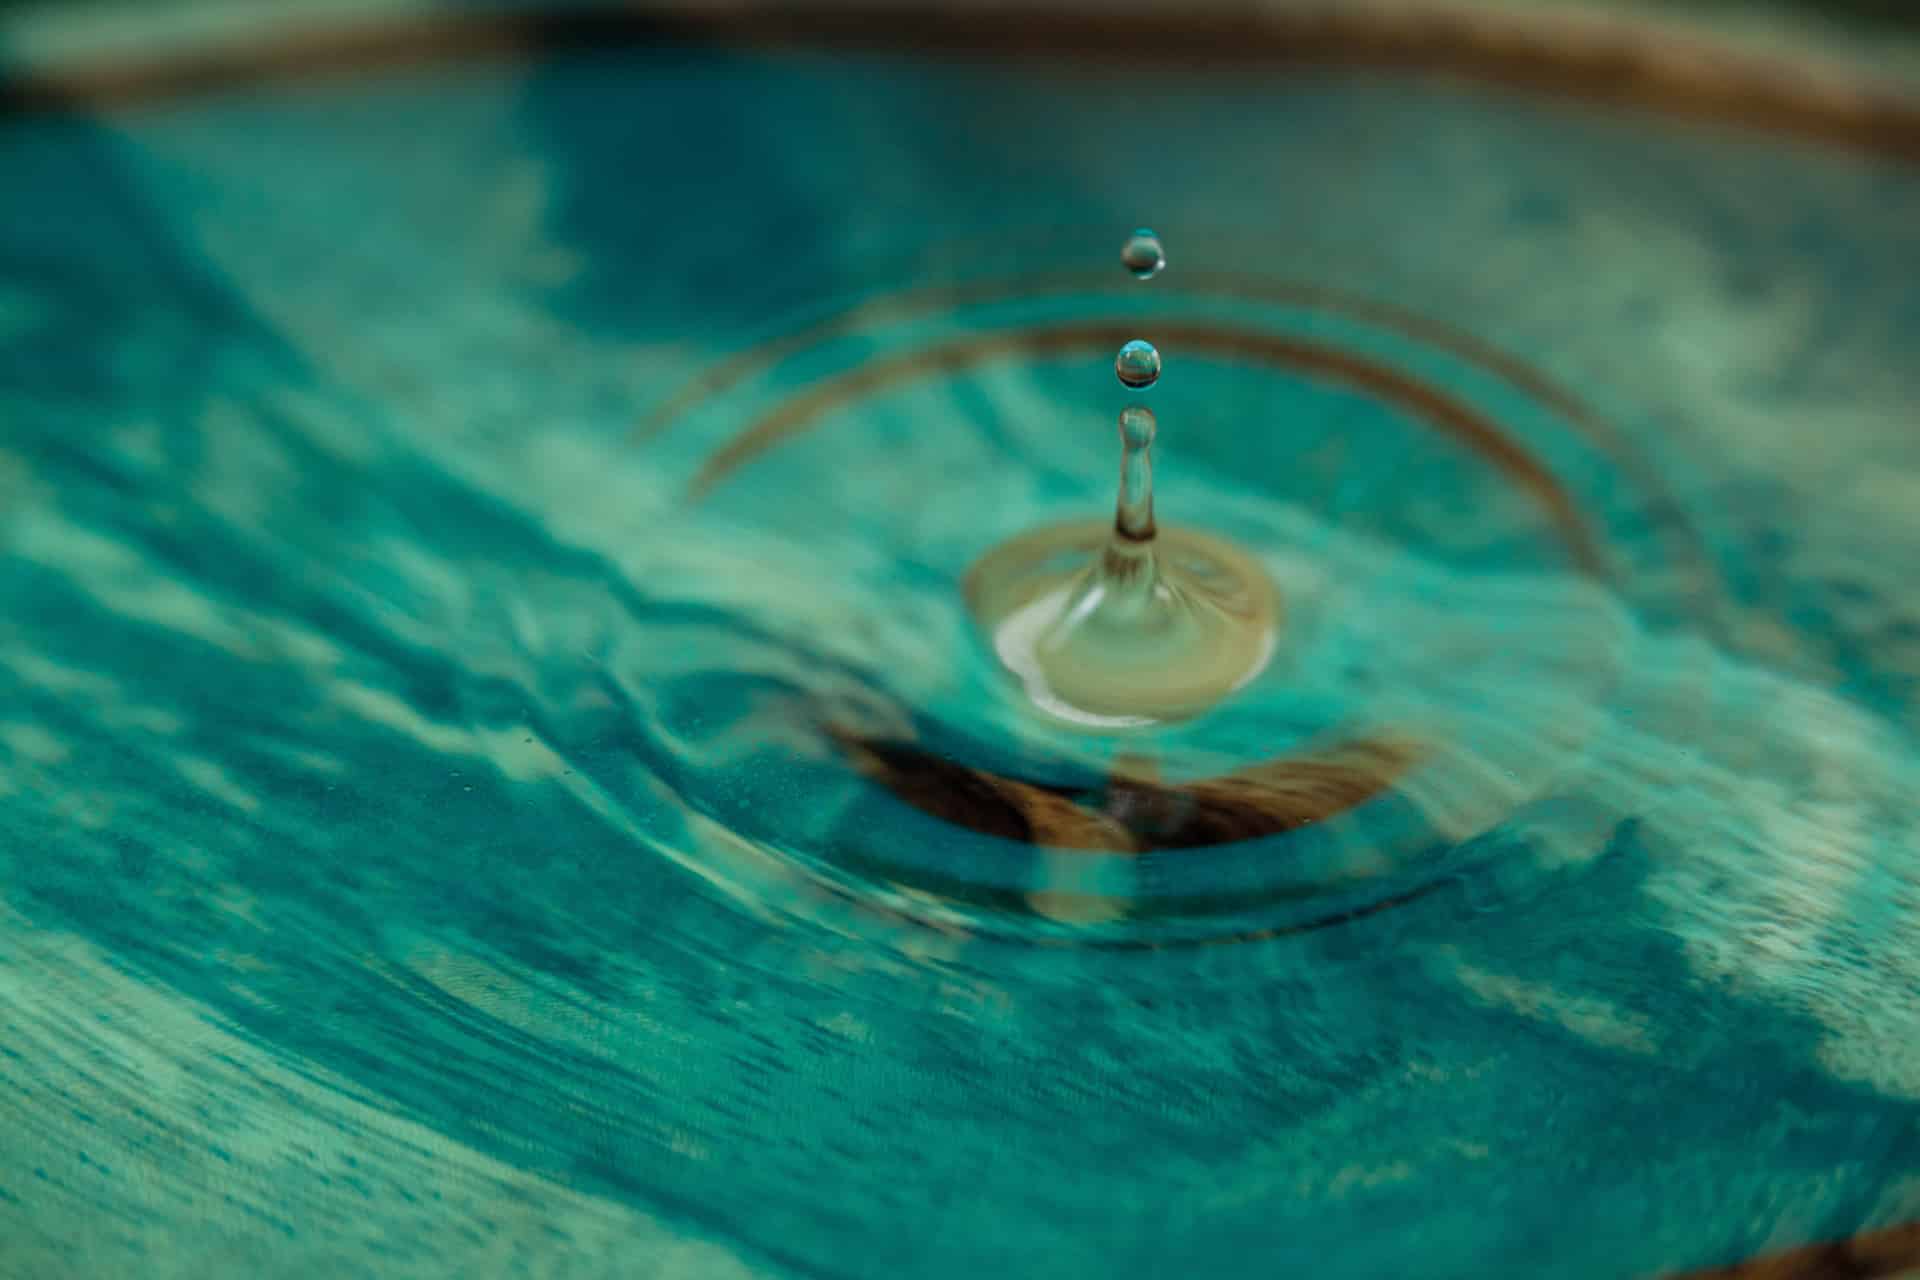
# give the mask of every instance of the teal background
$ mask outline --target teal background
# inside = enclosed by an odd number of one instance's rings
[[[1920,837],[1914,811],[1920,504],[1920,174],[1885,159],[1383,74],[1281,75],[662,47],[219,94],[115,117],[8,120],[0,135],[0,1275],[1321,1275],[1621,1277],[1714,1263],[1920,1217]],[[951,585],[999,537],[1111,501],[1113,387],[1104,361],[1001,362],[855,402],[690,505],[685,483],[753,415],[873,355],[1044,318],[1224,314],[1239,324],[1317,336],[1410,369],[1489,412],[1576,493],[1616,562],[1609,584],[1582,581],[1497,474],[1401,412],[1310,378],[1165,352],[1160,511],[1256,547],[1300,611],[1296,650],[1240,707],[1158,743],[1197,771],[1348,724],[1406,726],[1441,747],[1434,773],[1387,805],[1261,851],[1325,905],[1418,881],[1426,896],[1351,924],[1234,946],[1094,949],[1130,923],[1008,922],[844,878],[833,859],[848,840],[935,862],[965,843],[868,787],[827,751],[807,716],[827,705],[880,724],[906,710],[1014,749],[1098,761],[1113,743],[1050,740],[1000,691]],[[1330,313],[1224,302],[1181,274],[1311,281],[1446,320],[1578,390],[1622,438],[1602,449],[1549,407],[1418,341]],[[702,368],[819,316],[930,281],[1008,279],[1002,302],[868,325],[780,361],[642,442],[635,424]],[[1145,895],[1208,872],[1058,859],[1019,874]],[[1149,287],[1121,279],[1113,251],[1138,221],[1163,234],[1172,265]],[[1698,536],[1710,590],[1661,535],[1643,475],[1655,475]],[[1065,268],[1097,282],[1047,298],[1017,282]]]

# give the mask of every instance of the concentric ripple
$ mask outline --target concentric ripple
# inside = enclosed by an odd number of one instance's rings
[[[1916,379],[1920,174],[1897,161],[1410,80],[932,63],[886,56],[669,47],[239,93],[113,119],[9,119],[0,130],[0,420],[0,1237],[33,1274],[356,1274],[979,1275],[1271,1274],[1607,1277],[1713,1265],[1920,1217],[1920,755]],[[1110,509],[1112,351],[1140,331],[1163,348],[1157,518],[1249,547],[1286,600],[1280,651],[1215,714],[1139,735],[1068,735],[1029,716],[970,625],[958,581],[984,550],[1023,530]],[[1113,238],[1148,216],[1181,258],[1149,291],[1113,275]],[[1114,135],[1146,124],[1173,138],[1150,210]]]
[[[925,333],[917,304],[880,300],[814,330],[815,341],[774,340],[759,371],[739,362],[710,398],[651,430],[649,445],[667,459],[681,442],[693,456],[691,520],[752,524],[781,540],[786,590],[715,580],[730,610],[757,611],[797,648],[813,643],[814,626],[780,616],[825,573],[845,592],[863,563],[845,543],[900,549],[906,564],[877,566],[869,598],[840,606],[865,635],[903,615],[937,638],[938,662],[879,665],[891,705],[874,725],[796,706],[851,764],[852,780],[789,779],[790,742],[773,738],[742,774],[759,780],[748,800],[727,801],[730,826],[759,831],[754,813],[780,812],[778,846],[907,910],[986,930],[1022,917],[1064,923],[1037,936],[1095,946],[1259,938],[1403,902],[1459,873],[1456,851],[1560,786],[1635,662],[1636,627],[1607,587],[1615,552],[1574,488],[1627,490],[1633,473],[1601,453],[1579,408],[1461,340],[1424,343],[1429,327],[1300,287],[1243,281],[1229,294],[1171,292],[1152,330],[1181,352],[1182,386],[1162,400],[1192,463],[1161,504],[1171,528],[1187,510],[1257,554],[1287,604],[1281,650],[1254,685],[1194,723],[1088,741],[1035,722],[967,630],[954,587],[984,548],[1098,506],[1103,441],[1069,399],[1075,383],[1124,322],[1059,318],[1114,308],[1100,289],[1016,291],[940,313],[955,338]],[[812,794],[818,814],[848,784],[854,816],[812,831],[757,791]],[[978,422],[979,388],[1017,373],[1033,400]],[[779,492],[824,493],[839,487],[830,519]],[[898,831],[874,782],[919,815]],[[1232,326],[1180,318],[1206,309],[1233,317]],[[1382,474],[1361,472],[1353,458],[1392,459]]]

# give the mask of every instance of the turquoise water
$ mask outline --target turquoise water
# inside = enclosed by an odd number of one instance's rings
[[[134,114],[0,124],[0,1101],[0,1272],[9,1275],[1005,1275],[1628,1276],[1714,1263],[1920,1217],[1920,613],[1910,596],[1920,512],[1920,172],[1815,147],[1377,76],[1184,75],[665,48],[223,94]],[[1231,537],[1260,556],[1287,601],[1286,640],[1266,678],[1218,714],[1143,740],[1060,734],[1030,720],[980,648],[955,586],[966,565],[1004,537],[1111,506],[1114,326],[1160,344],[1158,515]],[[1356,738],[1410,743],[1418,762],[1373,800],[1298,831],[1198,850],[1065,852],[958,828],[908,804],[851,765],[833,727],[1071,790],[1143,750],[1180,782]],[[1412,401],[1203,335],[1219,328],[1392,369],[1477,416],[1574,506],[1570,518]],[[1116,276],[1115,237],[1149,219],[1176,259],[1148,288]],[[713,460],[823,386],[835,393],[726,469]],[[983,353],[868,386],[859,371],[985,341]],[[1148,181],[1110,137],[1167,136]],[[1100,335],[1036,350],[1025,336],[1079,325]]]

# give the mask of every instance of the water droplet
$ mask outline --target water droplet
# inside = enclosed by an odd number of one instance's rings
[[[1152,411],[1144,405],[1131,405],[1120,411],[1119,424],[1123,442],[1130,448],[1138,449],[1147,447],[1152,444],[1156,433],[1157,421]]]
[[[1161,373],[1161,357],[1156,348],[1148,342],[1137,339],[1124,343],[1115,359],[1115,371],[1120,383],[1132,389],[1141,389],[1155,385]]]
[[[1042,527],[992,549],[968,571],[967,601],[1006,670],[1017,678],[1036,707],[1057,720],[1088,729],[1130,729],[1198,714],[1256,678],[1274,654],[1280,611],[1278,593],[1256,560],[1226,542],[1178,529],[1163,534],[1155,523],[1151,448],[1158,430],[1154,412],[1137,402],[1119,412],[1121,451],[1119,486],[1113,521]],[[1161,375],[1162,357],[1150,341],[1126,341],[1115,357],[1116,377],[1135,391],[1155,385]],[[1165,267],[1164,249],[1152,231],[1142,228],[1123,245],[1122,264],[1143,280]],[[1088,557],[1076,567],[1067,552]]]
[[[1133,232],[1122,247],[1121,260],[1126,269],[1139,279],[1148,279],[1159,273],[1166,265],[1165,251],[1160,240],[1151,229],[1141,228]]]

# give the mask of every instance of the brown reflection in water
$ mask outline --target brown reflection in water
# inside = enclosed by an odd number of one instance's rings
[[[1894,1277],[1920,1277],[1920,1221],[1882,1230],[1865,1232],[1852,1237],[1768,1255],[1729,1266],[1674,1274],[1668,1280],[1887,1280]]]
[[[1182,270],[1181,296],[1217,297],[1335,312],[1367,324],[1378,324],[1473,363],[1554,412],[1623,471],[1645,497],[1645,512],[1659,533],[1669,569],[1685,575],[1699,604],[1702,625],[1714,631],[1723,590],[1704,540],[1670,492],[1664,476],[1629,446],[1626,437],[1567,387],[1469,331],[1393,303],[1311,283],[1259,279],[1245,274]],[[985,301],[1052,296],[1068,292],[1111,292],[1111,272],[1032,272],[1009,278],[918,285],[859,302],[816,322],[734,354],[695,375],[637,422],[632,436],[636,444],[656,438],[696,405],[799,351],[852,333]]]
[[[964,829],[1013,841],[1057,849],[1133,853],[1202,848],[1276,835],[1333,817],[1387,791],[1421,756],[1412,743],[1382,739],[1357,741],[1311,755],[1270,760],[1218,777],[1180,784],[1162,783],[1145,764],[1121,764],[1099,790],[1078,790],[992,772],[959,763],[902,740],[873,740],[840,731],[832,734],[856,769],[914,808]]]
[[[1155,343],[1189,352],[1257,360],[1348,386],[1407,410],[1481,456],[1536,500],[1576,566],[1595,577],[1607,577],[1606,558],[1573,499],[1548,470],[1476,409],[1400,370],[1345,349],[1298,338],[1188,321],[1155,321]],[[739,433],[708,458],[688,489],[697,500],[741,466],[814,425],[824,413],[883,390],[1011,355],[1039,356],[1110,351],[1134,335],[1130,326],[1093,322],[966,337],[869,362],[786,400]]]

